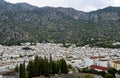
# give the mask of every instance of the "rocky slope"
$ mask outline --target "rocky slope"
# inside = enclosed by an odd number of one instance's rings
[[[47,7],[39,8],[35,6],[30,5],[25,3],[12,4],[4,1],[5,0],[0,0],[0,43],[3,44],[17,44],[21,42],[29,41],[36,42],[64,42],[75,43],[79,45],[91,44],[99,42],[112,42],[119,41],[120,37],[119,34],[120,36],[119,28],[120,30],[120,7],[109,7],[92,12],[87,13],[80,11],[78,11],[72,8],[67,8],[57,7],[59,8]]]

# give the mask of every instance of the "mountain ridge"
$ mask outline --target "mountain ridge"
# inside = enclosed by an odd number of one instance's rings
[[[4,1],[5,4],[4,5],[1,1],[0,4],[0,39],[1,37],[0,42],[2,44],[10,44],[8,45],[14,44],[18,44],[21,42],[27,42],[25,41],[34,42],[45,42],[70,43],[74,43],[77,45],[84,45],[89,44],[96,45],[99,41],[99,43],[103,42],[108,43],[115,42],[119,41],[120,37],[119,34],[120,36],[119,28],[120,30],[120,16],[119,12],[120,12],[119,7],[115,8],[116,7],[109,7],[95,11],[91,12],[84,12],[76,10],[72,8],[68,8],[56,7],[58,8],[50,7],[43,7],[41,8],[24,3],[22,4],[23,3],[14,4],[8,3]]]

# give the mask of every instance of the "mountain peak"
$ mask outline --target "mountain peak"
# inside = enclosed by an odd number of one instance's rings
[[[88,12],[91,13],[102,13],[100,12],[107,13],[112,13],[110,12],[115,13],[120,13],[120,7],[117,7],[110,6],[106,7],[102,9],[97,9],[99,10]]]
[[[28,9],[32,10],[36,8],[38,8],[38,7],[31,5],[27,3],[19,3],[15,4],[15,5],[24,9]]]
[[[115,9],[119,9],[120,7],[117,7],[110,6],[106,7],[100,10],[108,9],[112,9],[111,10]]]

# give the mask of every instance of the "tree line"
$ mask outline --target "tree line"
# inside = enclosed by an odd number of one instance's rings
[[[45,57],[44,58],[36,56],[35,55],[35,59],[34,60],[30,60],[27,66],[28,67],[25,67],[25,63],[21,64],[20,63],[19,72],[20,73],[19,78],[30,78],[39,76],[43,75],[44,76],[49,77],[56,74],[67,74],[68,72],[68,67],[66,62],[64,58],[63,60],[63,58],[56,61],[53,61],[51,54],[49,59]]]

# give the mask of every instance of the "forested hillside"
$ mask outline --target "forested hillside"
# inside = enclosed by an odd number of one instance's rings
[[[26,41],[33,42],[47,42],[66,43],[74,43],[77,45],[84,45],[89,44],[93,46],[94,45],[105,45],[110,45],[114,42],[116,42],[120,41],[120,7],[109,7],[95,11],[87,13],[86,12],[78,11],[72,8],[64,8],[60,7],[56,8],[50,7],[44,7],[40,8],[24,3],[13,4],[3,1],[5,0],[0,0],[0,43],[3,44],[9,45],[18,44],[22,42],[28,42]]]

